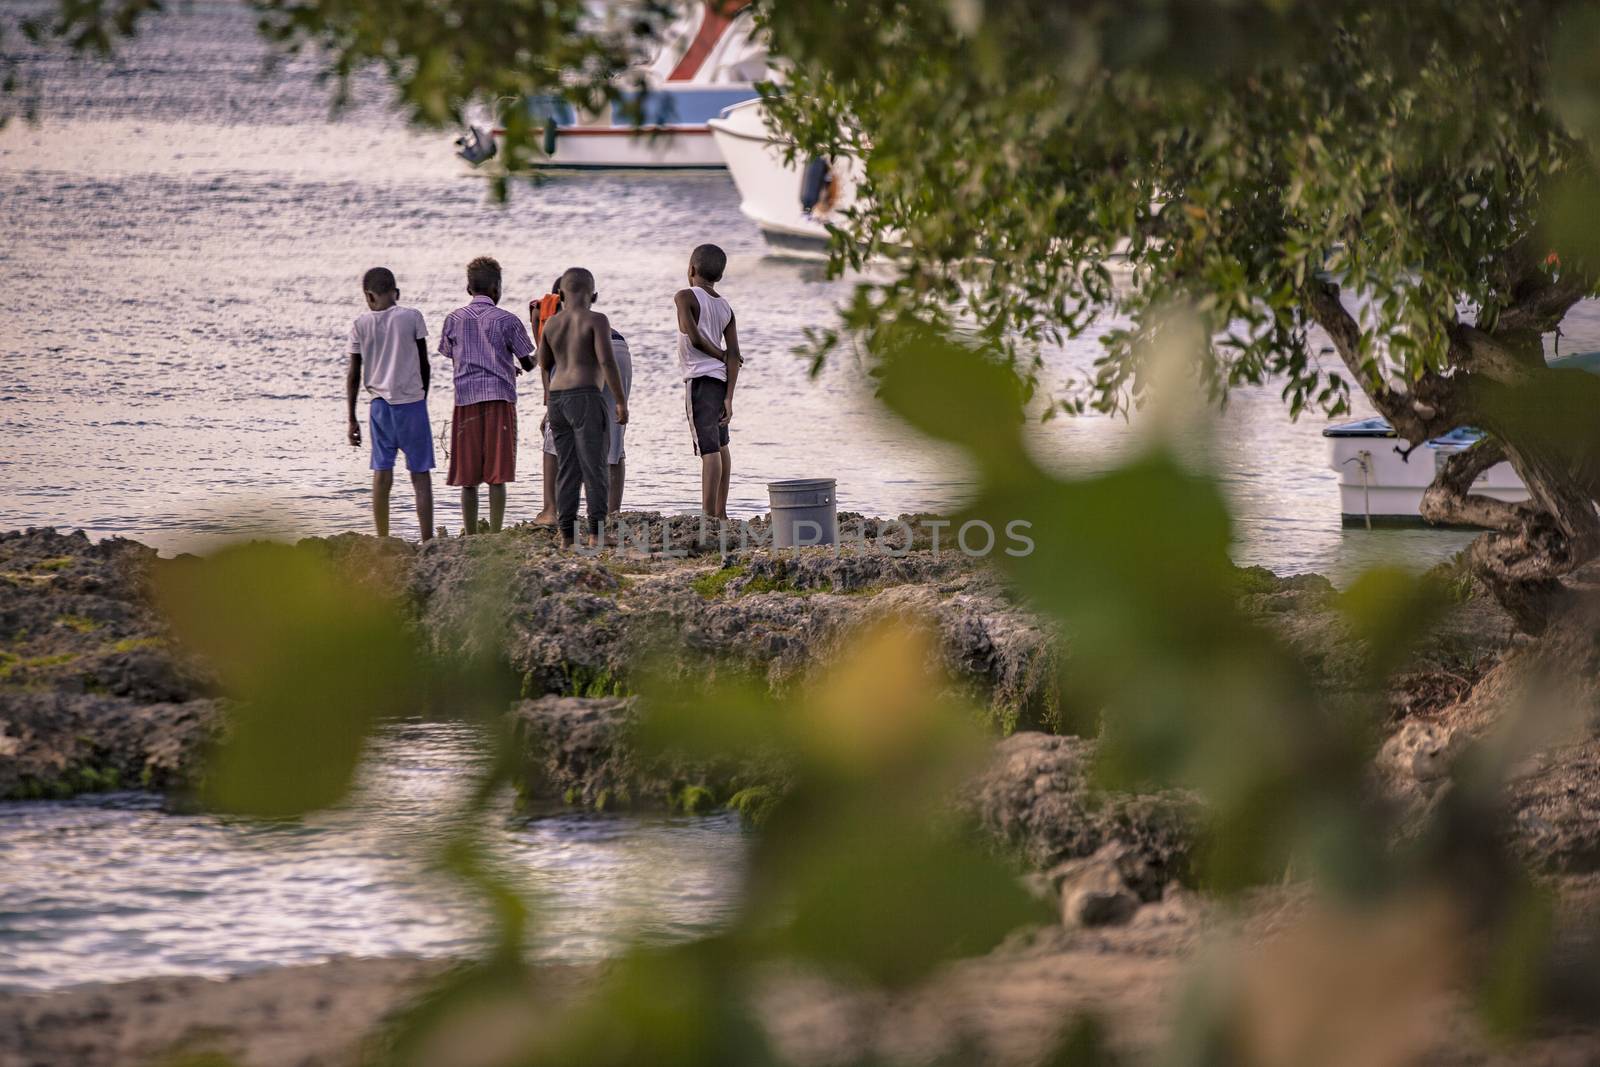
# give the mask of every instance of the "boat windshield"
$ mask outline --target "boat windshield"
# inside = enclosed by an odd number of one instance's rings
[[[543,95],[529,98],[526,105],[532,125],[541,126],[553,119],[558,126],[567,126],[576,124],[577,119],[575,110],[571,103],[559,96]]]

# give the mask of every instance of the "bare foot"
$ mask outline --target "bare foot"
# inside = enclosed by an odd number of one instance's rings
[[[556,526],[558,522],[558,518],[554,513],[548,512],[541,512],[532,519],[533,525],[548,526]]]

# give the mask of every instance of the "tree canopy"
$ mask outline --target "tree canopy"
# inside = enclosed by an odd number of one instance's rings
[[[1600,402],[1592,382],[1546,381],[1542,340],[1596,284],[1595,230],[1586,212],[1597,186],[1587,130],[1596,122],[1588,66],[1595,5],[1555,0],[1216,2],[1181,0],[1135,5],[839,0],[819,19],[809,5],[771,4],[767,15],[774,46],[793,66],[772,110],[801,151],[857,157],[862,175],[856,206],[837,222],[836,260],[842,266],[889,254],[899,266],[893,281],[864,290],[847,316],[844,330],[867,334],[900,317],[974,325],[988,344],[1031,370],[1041,343],[1104,326],[1105,355],[1065,406],[1121,412],[1144,392],[1143,358],[1179,310],[1201,318],[1200,376],[1216,399],[1240,383],[1281,382],[1289,410],[1347,411],[1354,386],[1414,445],[1465,424],[1487,429],[1492,439],[1441,479],[1428,518],[1488,524],[1505,536],[1482,544],[1478,560],[1503,593],[1551,592],[1550,580],[1600,550],[1588,437],[1530,425],[1529,410],[1559,396],[1569,432]],[[1531,487],[1535,504],[1521,510],[1470,496],[1472,478],[1507,454]],[[1536,627],[1543,608],[1525,603],[1524,622]],[[1115,281],[1108,268],[1120,261],[1132,274]]]

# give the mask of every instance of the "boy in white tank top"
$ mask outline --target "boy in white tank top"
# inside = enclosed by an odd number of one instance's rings
[[[717,245],[703,244],[692,251],[688,273],[689,287],[675,294],[680,369],[685,385],[686,412],[695,449],[702,462],[702,509],[707,516],[727,519],[727,503],[731,473],[729,426],[732,416],[732,397],[742,361],[733,313],[728,303],[714,288],[723,277],[727,255]]]

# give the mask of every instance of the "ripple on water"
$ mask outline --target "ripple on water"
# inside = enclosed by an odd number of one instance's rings
[[[385,732],[348,806],[296,822],[261,823],[243,819],[162,813],[155,798],[137,792],[0,806],[0,987],[38,989],[164,973],[230,974],[265,965],[312,962],[336,954],[454,956],[480,948],[484,915],[476,902],[426,867],[481,746],[478,733],[460,724],[404,723]],[[524,885],[537,903],[534,951],[539,957],[581,962],[601,958],[634,937],[655,941],[682,938],[718,925],[731,914],[746,847],[736,818],[651,819],[578,813],[529,820],[505,810],[494,815],[494,853],[500,866]]]

